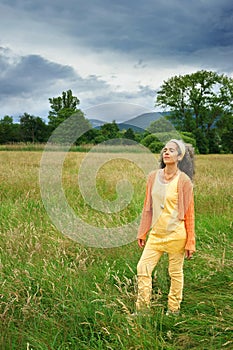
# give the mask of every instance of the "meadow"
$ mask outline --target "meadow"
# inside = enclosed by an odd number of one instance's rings
[[[67,237],[56,228],[44,207],[40,192],[39,173],[42,151],[2,151],[0,153],[0,288],[0,350],[97,350],[107,349],[111,350],[202,349],[214,350],[219,349],[233,349],[233,222],[232,218],[233,206],[233,155],[196,155],[196,171],[194,184],[195,196],[197,251],[193,259],[185,262],[184,271],[185,275],[184,298],[180,315],[176,317],[165,316],[169,283],[166,255],[162,257],[153,279],[153,289],[151,313],[147,316],[132,318],[131,314],[134,310],[137,286],[136,275],[136,266],[141,254],[136,241],[121,246],[109,248],[89,247]],[[113,163],[109,162],[101,168],[97,176],[96,185],[101,196],[111,201],[116,199],[116,184],[125,172],[134,187],[134,193],[131,203],[123,210],[111,215],[95,211],[86,204],[80,193],[77,183],[77,174],[85,153],[69,152],[65,160],[62,174],[64,190],[68,201],[77,215],[99,227],[113,227],[131,221],[140,214],[144,197],[146,179],[143,173],[135,166],[126,162],[117,160]]]

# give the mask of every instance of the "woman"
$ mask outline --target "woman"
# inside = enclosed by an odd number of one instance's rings
[[[141,220],[138,232],[138,244],[141,248],[145,247],[137,267],[138,285],[138,295],[136,303],[136,307],[137,311],[144,310],[150,306],[150,302],[152,286],[152,273],[160,258],[164,252],[168,253],[169,259],[169,273],[171,281],[170,289],[168,297],[168,309],[167,314],[179,314],[180,306],[182,300],[183,284],[183,269],[184,255],[190,260],[195,250],[194,215],[194,202],[192,180],[193,170],[192,151],[180,140],[172,139],[166,144],[161,153],[161,169],[150,173],[147,183],[146,194]],[[146,235],[150,231],[147,243],[146,241]]]

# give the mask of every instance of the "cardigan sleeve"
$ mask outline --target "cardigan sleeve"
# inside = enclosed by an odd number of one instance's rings
[[[155,172],[153,172],[149,174],[146,187],[146,192],[142,213],[140,223],[138,230],[137,239],[141,239],[145,240],[148,232],[150,230],[152,221],[152,215],[153,211],[152,206],[152,201],[151,192],[153,184],[153,181],[155,177]]]
[[[184,220],[187,237],[186,242],[185,249],[195,251],[195,227],[194,206],[194,202],[193,187],[191,183],[192,182],[186,182],[184,186]]]
[[[195,243],[194,224],[194,211],[191,204],[185,216],[185,225],[187,236],[185,248],[186,250],[190,250],[195,251]]]

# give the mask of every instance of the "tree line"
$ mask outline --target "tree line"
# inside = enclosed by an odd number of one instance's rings
[[[123,143],[127,144],[127,140],[133,140],[141,143],[153,152],[159,151],[163,144],[163,140],[170,132],[172,137],[171,125],[180,133],[185,142],[190,143],[195,147],[196,151],[203,154],[212,153],[233,153],[233,79],[225,75],[221,75],[214,72],[202,70],[192,74],[176,76],[164,81],[156,95],[155,106],[161,107],[164,113],[163,118],[155,121],[145,130],[141,132],[136,131],[131,128],[124,130],[120,130],[116,122],[106,123],[98,128],[91,127],[90,122],[85,117],[83,112],[78,108],[80,101],[70,90],[63,92],[61,96],[49,98],[50,108],[47,124],[41,117],[25,113],[19,117],[19,122],[15,123],[12,117],[7,115],[0,120],[0,144],[20,142],[43,143],[47,142],[50,136],[58,126],[72,115],[77,116],[77,123],[78,127],[85,126],[88,130],[76,142],[77,145],[89,144],[97,144],[107,140],[117,138],[121,139]]]

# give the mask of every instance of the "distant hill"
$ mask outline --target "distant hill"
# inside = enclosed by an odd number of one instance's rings
[[[125,123],[117,123],[118,126],[120,130],[126,130],[130,128],[136,132],[142,132],[145,130],[141,128],[134,125],[128,124],[124,122]],[[89,121],[91,124],[93,128],[100,129],[100,127],[106,123],[108,123],[97,119],[89,119]]]
[[[126,130],[130,128],[137,132],[142,132],[147,128],[149,127],[151,123],[163,117],[164,116],[170,114],[167,112],[161,112],[163,113],[157,112],[153,112],[149,113],[145,113],[126,121],[121,123],[117,123],[120,130],[126,129],[124,130]],[[100,126],[106,123],[106,122],[96,119],[89,119],[90,122],[93,128],[100,128]]]
[[[99,128],[100,126],[105,124],[106,122],[96,119],[88,119],[91,124],[93,128]]]
[[[126,124],[131,125],[131,127],[134,126],[143,130],[144,130],[149,127],[151,123],[163,117],[163,114],[159,112],[153,112],[149,113],[145,113],[140,115],[125,122],[123,123]]]
[[[139,127],[135,125],[130,124],[129,122],[125,122],[123,123],[119,123],[118,126],[120,130],[126,130],[130,128],[135,132],[143,132],[146,130],[143,128]]]

